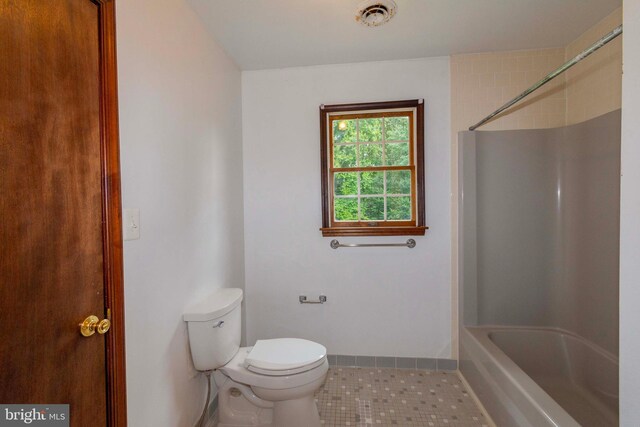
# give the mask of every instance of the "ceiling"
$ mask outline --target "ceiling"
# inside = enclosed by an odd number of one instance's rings
[[[367,27],[355,22],[355,13],[360,0],[188,0],[214,37],[243,70],[250,70],[328,64],[404,59],[465,53],[556,47],[563,47],[616,8],[621,6],[621,0],[396,0],[398,7],[396,17],[381,27]]]

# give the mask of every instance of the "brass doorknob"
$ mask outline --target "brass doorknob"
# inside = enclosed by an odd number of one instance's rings
[[[94,335],[96,331],[100,334],[105,334],[110,328],[111,322],[107,319],[100,320],[97,316],[92,315],[85,318],[83,322],[79,324],[80,328],[80,332],[84,337],[88,337]]]
[[[104,334],[109,331],[110,327],[111,324],[109,319],[103,319],[98,323],[97,328],[97,332],[100,334]]]

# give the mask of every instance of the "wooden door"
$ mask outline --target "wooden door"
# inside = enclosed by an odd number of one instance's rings
[[[0,403],[51,404],[70,404],[71,426],[124,425],[124,343],[122,309],[122,279],[119,183],[113,18],[113,1],[67,0],[0,0],[0,399]],[[84,337],[79,332],[79,324],[89,315],[111,319],[111,331]]]

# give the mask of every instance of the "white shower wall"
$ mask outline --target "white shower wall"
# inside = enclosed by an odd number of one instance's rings
[[[243,72],[243,133],[247,344],[252,345],[256,339],[287,336],[307,338],[322,343],[334,354],[451,358],[450,213],[450,147],[449,58],[424,59]],[[388,248],[330,249],[329,238],[321,237],[320,153],[318,109],[321,104],[417,99],[425,99],[426,217],[429,229],[424,237],[416,237],[416,249]],[[407,240],[407,236],[367,238],[339,238],[345,242],[394,242]],[[329,298],[325,305],[299,305],[298,296],[304,293],[314,300],[321,292]]]

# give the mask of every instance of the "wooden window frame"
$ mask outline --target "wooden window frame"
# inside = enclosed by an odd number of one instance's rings
[[[320,105],[321,165],[322,221],[321,231],[324,237],[343,236],[375,236],[424,235],[428,228],[425,224],[424,146],[424,100],[417,100],[327,105]],[[342,171],[343,168],[332,168],[333,144],[331,122],[339,119],[391,116],[404,116],[409,115],[410,125],[410,160],[408,166],[382,166],[347,168],[343,171],[392,170],[410,170],[412,174],[411,196],[412,200],[412,221],[380,221],[370,222],[358,221],[352,222],[334,221],[334,208],[333,173]]]

